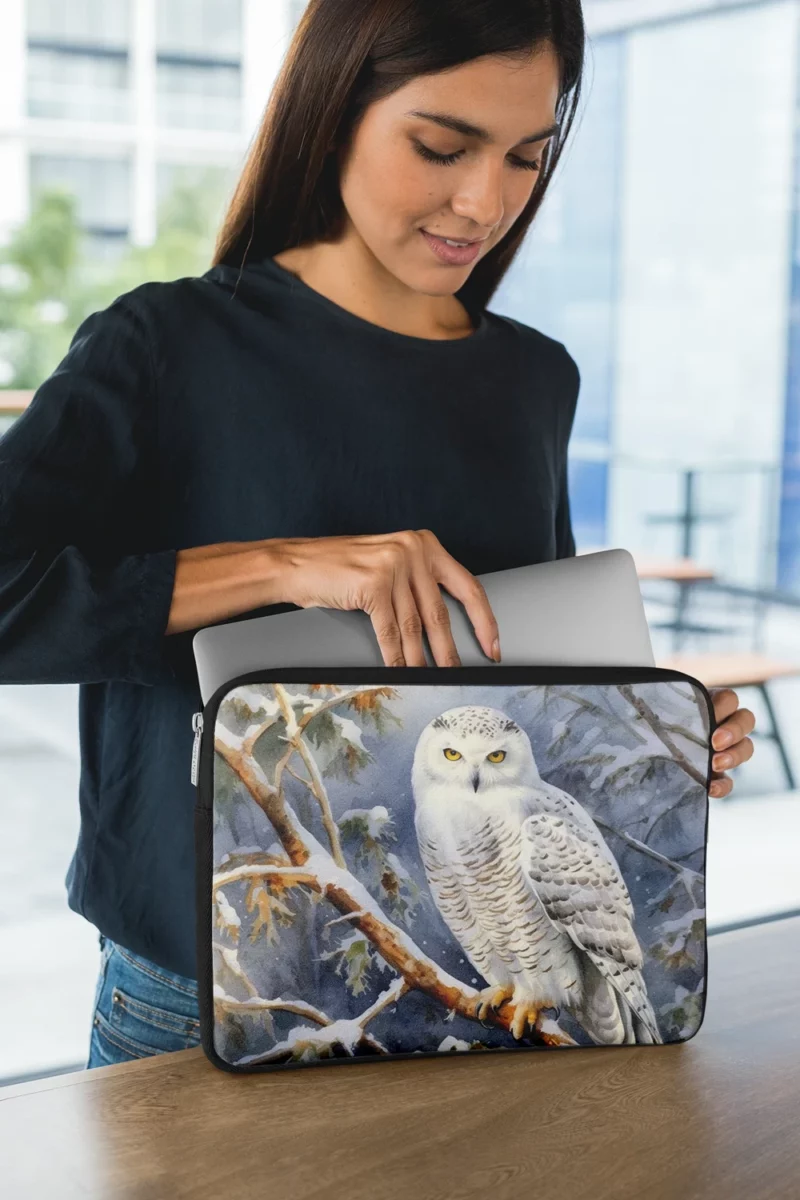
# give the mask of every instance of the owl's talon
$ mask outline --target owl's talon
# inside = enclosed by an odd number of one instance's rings
[[[528,1029],[536,1029],[540,1018],[541,1009],[549,1006],[543,1005],[536,1005],[529,1001],[519,1000],[516,1004],[511,1029],[512,1034],[517,1040],[521,1040],[527,1033]]]
[[[474,1006],[475,1016],[480,1020],[484,1020],[490,1013],[498,1010],[513,994],[513,988],[501,986],[493,986],[484,989],[475,997]]]

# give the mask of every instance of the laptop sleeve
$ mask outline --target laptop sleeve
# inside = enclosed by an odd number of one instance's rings
[[[311,1064],[466,1052],[662,1044],[689,1040],[701,1026],[706,996],[705,862],[714,711],[710,694],[699,681],[681,672],[653,667],[500,667],[267,669],[230,680],[196,713],[192,777],[196,784],[197,950],[202,1044],[212,1064],[234,1073]]]

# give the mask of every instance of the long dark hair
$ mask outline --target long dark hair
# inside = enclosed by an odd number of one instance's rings
[[[212,263],[242,267],[248,258],[258,260],[293,247],[325,240],[337,240],[346,215],[339,189],[336,148],[345,147],[365,108],[421,75],[439,72],[487,55],[522,56],[549,42],[561,65],[561,82],[556,114],[561,130],[549,143],[529,202],[505,237],[479,261],[460,292],[468,307],[485,308],[510,266],[543,199],[572,126],[579,102],[586,36],[580,0],[309,0],[276,80],[262,120],[217,237]]]

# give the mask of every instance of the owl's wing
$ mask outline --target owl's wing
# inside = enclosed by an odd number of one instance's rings
[[[590,831],[569,818],[547,813],[535,813],[527,817],[522,824],[521,863],[552,924],[568,935],[576,946],[586,954],[594,965],[656,1039],[661,1040],[641,974],[643,955],[632,925],[633,908],[629,893],[618,867],[607,847],[598,845]]]

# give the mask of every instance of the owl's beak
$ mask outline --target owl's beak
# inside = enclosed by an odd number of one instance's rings
[[[477,791],[479,783],[479,769],[476,768],[473,772],[471,776],[471,781],[473,786],[473,790]]]

